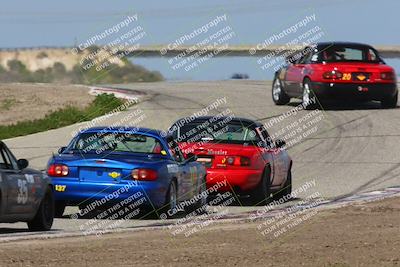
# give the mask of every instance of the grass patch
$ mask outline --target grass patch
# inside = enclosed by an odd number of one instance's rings
[[[97,96],[89,106],[83,109],[71,106],[66,107],[50,113],[43,118],[29,121],[22,121],[15,124],[4,126],[0,126],[0,140],[20,136],[31,134],[58,128],[84,121],[88,121],[112,111],[123,104],[123,100],[117,98],[113,95],[102,94]]]
[[[12,106],[13,107],[16,103],[17,105],[17,100],[14,98],[6,98],[8,99],[3,99],[3,100],[0,105],[0,110],[10,110]]]

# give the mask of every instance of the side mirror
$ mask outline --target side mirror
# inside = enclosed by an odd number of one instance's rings
[[[186,162],[192,162],[197,161],[197,155],[196,155],[192,153],[188,153],[190,154],[187,154],[186,158]]]
[[[66,147],[62,147],[58,149],[58,153],[60,154],[64,152],[66,149]]]
[[[281,148],[285,146],[286,144],[286,142],[280,139],[278,139],[275,141],[275,145],[277,148]]]
[[[29,164],[28,160],[24,159],[19,159],[17,162],[18,168],[21,170],[27,168]]]

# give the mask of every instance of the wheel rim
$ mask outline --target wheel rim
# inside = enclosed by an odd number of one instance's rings
[[[171,209],[175,209],[177,207],[177,203],[176,190],[175,184],[176,183],[172,182],[170,188],[169,200],[169,204]]]
[[[306,83],[304,84],[303,97],[303,104],[308,105],[309,105],[310,101],[310,89],[308,83]]]
[[[281,85],[279,79],[276,79],[273,86],[273,96],[274,100],[278,101],[281,93]]]

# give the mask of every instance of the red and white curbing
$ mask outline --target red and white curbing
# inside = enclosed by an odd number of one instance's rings
[[[98,87],[89,87],[89,94],[92,95],[108,94],[112,94],[116,97],[118,98],[130,100],[134,99],[138,99],[138,100],[145,95],[145,93],[140,91],[134,90],[116,88]]]

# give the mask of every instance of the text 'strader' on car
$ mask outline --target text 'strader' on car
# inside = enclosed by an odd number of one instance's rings
[[[365,101],[380,101],[383,108],[396,108],[398,97],[397,78],[394,69],[386,64],[379,54],[377,50],[370,46],[365,44],[342,42],[327,42],[305,47],[302,51],[296,53],[286,58],[287,64],[275,73],[272,89],[272,98],[276,105],[281,105],[289,103],[291,98],[301,98],[306,109],[315,108],[319,101],[332,100],[347,102],[350,100]]]
[[[252,204],[264,204],[270,201],[271,196],[280,197],[286,196],[290,198],[292,187],[292,178],[291,174],[292,160],[284,148],[286,142],[279,140],[273,143],[266,129],[261,123],[248,119],[232,117],[209,116],[194,118],[184,118],[177,121],[170,127],[169,132],[178,143],[187,158],[194,157],[207,168],[207,188],[218,186],[218,192],[232,191],[239,196],[249,196]]]
[[[206,172],[203,166],[195,161],[185,160],[178,146],[171,137],[162,135],[160,131],[151,129],[130,127],[100,128],[89,128],[75,136],[67,147],[60,148],[58,155],[54,156],[49,160],[47,170],[48,174],[53,180],[56,192],[56,217],[62,216],[66,205],[79,206],[81,216],[94,209],[99,210],[106,210],[117,206],[119,210],[132,209],[132,196],[142,196],[144,201],[139,208],[147,212],[155,211],[157,215],[165,214],[172,217],[177,213],[180,202],[191,200],[196,196],[200,195],[205,197],[196,197],[196,201],[191,208],[198,208],[205,203],[206,197],[204,193]]]
[[[28,226],[31,231],[46,231],[51,229],[53,223],[54,213],[54,197],[51,179],[45,174],[37,170],[28,168],[29,162],[25,159],[19,159],[18,161],[4,143],[0,141],[0,223],[27,222]]]

